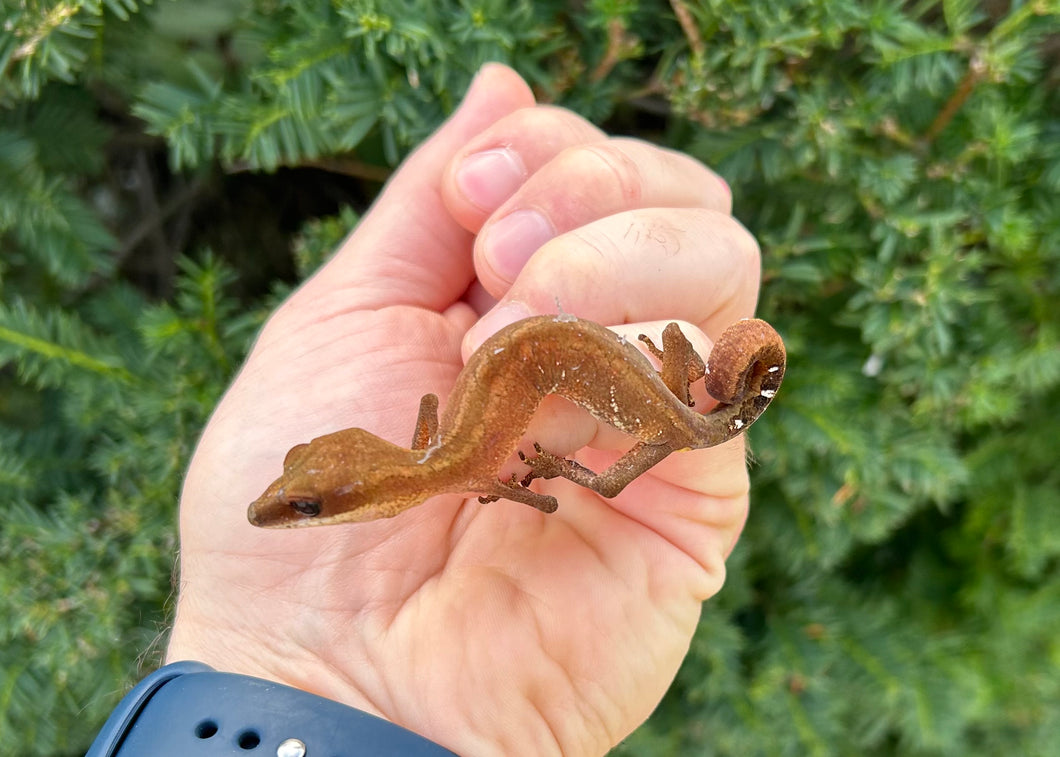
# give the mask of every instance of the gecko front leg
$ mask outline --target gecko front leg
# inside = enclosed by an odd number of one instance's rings
[[[438,442],[438,430],[439,422],[438,413],[439,401],[436,394],[427,394],[422,397],[410,449],[417,450],[426,450]]]
[[[526,487],[530,480],[524,479],[521,483],[515,474],[513,473],[509,482],[504,482],[497,480],[488,486],[489,493],[479,496],[479,503],[489,503],[503,498],[529,505],[545,513],[555,512],[558,507],[558,502],[555,497],[534,492]]]

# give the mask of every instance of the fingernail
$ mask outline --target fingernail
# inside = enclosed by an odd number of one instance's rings
[[[470,155],[464,158],[456,174],[455,179],[458,187],[468,201],[485,212],[492,212],[508,199],[523,182],[527,174],[525,166],[518,154],[507,148],[497,148]]]
[[[488,228],[482,243],[482,251],[493,271],[509,282],[514,280],[535,251],[555,236],[555,229],[543,214],[535,210],[519,210],[508,215]]]

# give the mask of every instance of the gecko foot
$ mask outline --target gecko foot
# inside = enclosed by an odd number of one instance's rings
[[[520,451],[519,454],[520,460],[532,469],[523,480],[524,486],[534,479],[550,479],[560,477],[576,480],[571,475],[573,471],[577,471],[594,476],[595,474],[574,461],[556,455],[546,451],[536,442],[532,445],[536,454],[529,458]]]
[[[481,495],[478,497],[478,501],[483,504],[491,503],[499,500],[502,496],[494,494],[495,495]],[[527,486],[528,482],[525,483],[519,479],[514,472],[507,483],[511,487]]]
[[[479,496],[479,502],[487,503],[502,499],[506,499],[525,504],[545,513],[553,513],[558,507],[558,502],[555,497],[534,492],[528,488],[513,474],[508,481],[495,480],[485,487],[490,493]]]

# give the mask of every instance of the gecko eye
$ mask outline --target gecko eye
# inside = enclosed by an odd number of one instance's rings
[[[315,517],[319,515],[321,511],[321,502],[317,500],[307,499],[292,499],[288,503],[294,511],[302,515],[309,517]]]

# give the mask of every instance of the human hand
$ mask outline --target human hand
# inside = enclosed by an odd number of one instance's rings
[[[469,349],[510,321],[557,308],[603,323],[625,324],[623,334],[658,333],[661,323],[678,318],[701,354],[728,324],[753,312],[758,286],[758,248],[730,214],[727,189],[718,177],[689,158],[633,140],[611,139],[567,110],[534,105],[531,92],[513,71],[491,65],[480,73],[460,109],[402,168],[333,259],[274,313],[203,434],[188,472],[181,503],[181,585],[168,659],[198,659],[218,669],[280,681],[382,716],[462,754],[603,754],[643,721],[662,697],[686,652],[703,601],[721,588],[725,562],[746,517],[748,487],[742,440],[667,458],[611,501],[559,479],[534,484],[560,500],[560,511],[549,516],[509,501],[480,504],[475,496],[441,496],[389,520],[346,526],[274,531],[252,528],[245,507],[276,477],[289,447],[338,428],[357,426],[406,445],[421,395],[433,391],[444,399]],[[528,437],[560,455],[575,451],[589,468],[602,471],[616,456],[622,437],[557,399],[542,406]]]

